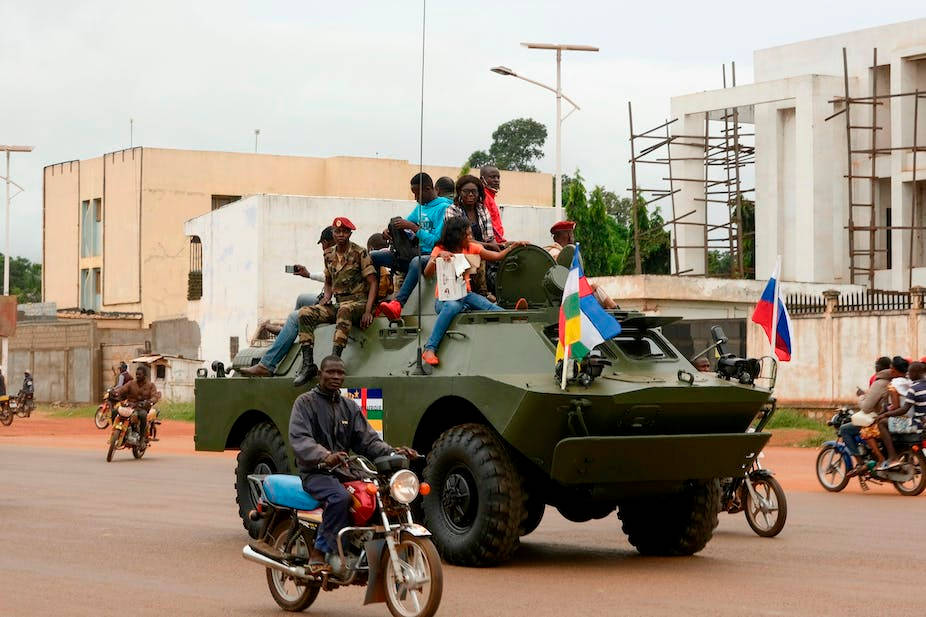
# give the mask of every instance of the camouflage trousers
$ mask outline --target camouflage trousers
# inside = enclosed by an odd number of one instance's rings
[[[352,324],[358,324],[365,311],[366,301],[346,301],[334,306],[330,304],[307,306],[300,308],[298,312],[298,341],[302,344],[314,345],[314,331],[317,325],[335,323],[336,325],[333,340],[334,345],[346,346]]]

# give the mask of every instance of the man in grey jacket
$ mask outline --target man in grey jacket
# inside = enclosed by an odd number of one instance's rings
[[[310,552],[309,568],[316,573],[329,568],[324,554],[336,552],[336,539],[339,531],[350,524],[349,513],[352,498],[341,482],[357,479],[343,463],[348,459],[348,450],[371,459],[396,453],[415,459],[418,453],[409,448],[393,448],[382,440],[368,422],[355,402],[339,395],[345,376],[344,364],[339,357],[332,355],[321,360],[318,386],[298,397],[295,401],[290,420],[289,434],[304,490],[324,504],[324,510],[316,541]]]

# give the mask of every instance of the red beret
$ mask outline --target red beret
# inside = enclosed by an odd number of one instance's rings
[[[355,226],[348,218],[344,217],[338,217],[333,220],[332,227],[337,228],[346,228],[350,230],[356,230]]]
[[[555,223],[550,229],[550,233],[553,234],[562,231],[567,231],[572,230],[576,227],[576,223],[572,221],[565,220]]]

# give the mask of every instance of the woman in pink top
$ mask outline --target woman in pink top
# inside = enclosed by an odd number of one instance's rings
[[[501,261],[515,246],[523,246],[523,242],[512,243],[500,252],[492,251],[473,241],[469,221],[461,217],[455,217],[445,221],[440,242],[434,248],[424,272],[425,277],[435,276],[437,259],[452,260],[454,254],[467,254],[478,255],[483,259],[489,261]],[[436,322],[423,351],[422,360],[431,365],[439,365],[439,360],[436,351],[451,322],[460,312],[472,310],[481,311],[499,311],[504,310],[484,297],[471,291],[468,273],[464,273],[467,294],[458,300],[443,301],[435,300],[435,311],[438,316]]]

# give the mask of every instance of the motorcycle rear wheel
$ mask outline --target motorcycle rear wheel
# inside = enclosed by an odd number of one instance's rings
[[[386,556],[387,561],[383,578],[387,606],[394,617],[432,617],[437,611],[442,597],[442,568],[439,554],[430,539],[404,535],[401,542],[396,544],[396,552],[402,563],[395,564],[387,551]],[[401,570],[414,575],[419,580],[426,577],[426,581],[409,588],[398,578]]]
[[[283,572],[267,568],[266,573],[268,585],[271,595],[279,606],[286,611],[297,612],[303,611],[314,602],[320,590],[319,585],[300,585],[293,579]],[[285,550],[289,535],[291,521],[287,519],[280,522],[273,531],[273,546],[282,552]],[[308,562],[309,549],[303,536],[300,537],[292,547],[290,552],[303,558]]]
[[[827,445],[819,452],[816,462],[816,473],[818,481],[824,489],[830,492],[839,492],[845,488],[849,482],[848,469],[844,456],[833,445]]]
[[[142,446],[136,445],[132,447],[132,452],[135,459],[141,459],[147,451],[147,446]]]
[[[104,405],[100,405],[97,410],[94,417],[94,423],[96,427],[101,430],[107,428],[110,424],[110,416],[106,409]]]
[[[764,512],[761,504],[755,503],[747,487],[743,487],[744,501],[744,512],[747,522],[752,530],[761,537],[774,537],[783,529],[787,516],[787,505],[785,493],[776,479],[772,477],[762,477],[752,481],[753,489],[760,499],[765,501],[768,512]]]
[[[901,495],[908,496],[916,496],[922,493],[926,487],[926,456],[920,451],[915,452],[909,451],[899,455],[905,465],[910,464],[914,467],[913,476],[908,482],[893,482],[894,487]]]
[[[13,421],[14,415],[12,411],[8,408],[0,409],[0,424],[7,426],[11,425]]]

